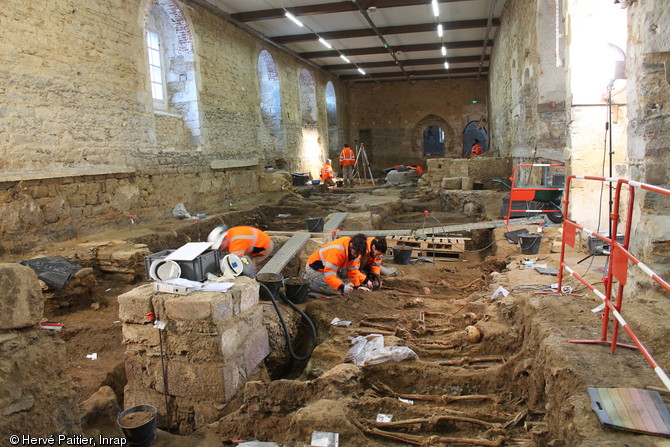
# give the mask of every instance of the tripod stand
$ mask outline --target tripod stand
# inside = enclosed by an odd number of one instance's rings
[[[363,143],[360,143],[360,145],[357,149],[357,153],[355,162],[354,167],[354,172],[353,176],[354,178],[358,177],[360,185],[363,183],[363,178],[369,174],[372,184],[375,185],[375,182],[372,174],[368,157]],[[359,168],[362,164],[363,176],[360,175]]]

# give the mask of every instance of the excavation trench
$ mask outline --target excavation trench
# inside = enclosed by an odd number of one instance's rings
[[[272,304],[263,301],[263,324],[269,332],[271,352],[260,369],[220,411],[221,418],[187,437],[191,430],[182,431],[179,445],[219,445],[225,439],[258,439],[295,447],[308,443],[314,431],[339,433],[340,445],[368,446],[453,444],[494,446],[501,445],[576,445],[603,434],[597,429],[581,391],[594,382],[584,377],[584,371],[622,369],[608,356],[586,360],[582,350],[566,344],[565,328],[557,322],[571,321],[568,331],[588,333],[593,326],[583,302],[557,303],[556,299],[517,292],[507,297],[491,297],[500,285],[510,290],[530,281],[519,268],[519,255],[502,241],[502,229],[465,232],[459,236],[470,239],[457,257],[430,259],[407,265],[396,265],[398,276],[384,278],[383,289],[373,292],[355,291],[352,295],[310,300],[300,306],[318,328],[317,346],[307,362],[292,361]],[[108,319],[116,319],[114,296],[139,285],[110,281],[107,274],[95,293],[110,295],[96,301],[108,303],[97,312],[81,311],[61,315],[66,327],[61,334],[68,342],[68,372],[74,376],[80,401],[85,399],[102,384],[110,384],[121,399],[124,377],[118,366],[123,359],[123,347],[113,341],[120,338],[120,325],[109,325]],[[308,204],[289,195],[280,206],[263,206],[210,217],[199,223],[183,223],[179,228],[128,235],[129,242],[147,244],[152,252],[199,239],[217,223],[256,225],[263,229],[288,232],[304,230],[304,219],[349,209],[328,195]],[[457,224],[469,220],[463,213],[443,211],[430,216],[432,225],[421,211],[426,204],[399,201],[393,214],[380,205],[359,204],[368,211],[353,210],[342,230],[415,228],[434,226],[434,222]],[[361,366],[343,362],[354,337],[381,333],[387,346],[409,347],[419,358]],[[302,353],[311,345],[310,332],[297,313],[282,303],[281,308],[289,326],[295,351]],[[297,275],[307,256],[321,244],[312,239],[284,270],[285,278]],[[635,358],[626,358],[631,378],[649,373]],[[104,362],[84,363],[83,357],[96,349]],[[353,322],[347,327],[331,325],[334,318]],[[84,430],[107,430],[93,424]],[[277,249],[287,237],[277,236]],[[633,439],[628,445],[645,445]],[[387,422],[376,421],[386,414]],[[393,265],[388,257],[384,265]]]

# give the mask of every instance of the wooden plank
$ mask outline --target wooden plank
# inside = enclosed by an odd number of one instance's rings
[[[670,434],[670,414],[664,402],[659,393],[651,391],[647,392],[650,394],[655,404],[656,409],[659,415],[662,419],[664,424],[664,428],[660,432],[664,434]]]
[[[623,402],[619,393],[618,389],[614,388],[608,388],[607,391],[615,407],[619,417],[621,419],[623,428],[634,429],[635,427],[631,418]]]
[[[628,414],[633,422],[634,429],[637,431],[646,432],[646,425],[642,419],[638,411],[628,388],[618,388],[619,395],[625,406]]]
[[[614,427],[623,427],[623,422],[619,416],[616,408],[610,397],[608,390],[605,388],[597,388],[600,397],[600,401],[605,410],[607,414],[611,420]]]
[[[670,434],[670,431],[667,426],[663,418],[659,412],[657,408],[654,397],[654,393],[661,401],[661,405],[663,401],[658,393],[652,391],[644,390],[640,390],[640,393],[645,404],[650,413],[653,420],[658,430],[657,433]]]
[[[645,425],[647,431],[653,433],[658,432],[658,428],[655,423],[649,411],[645,405],[641,395],[640,390],[634,388],[630,388],[629,391],[637,410]]]

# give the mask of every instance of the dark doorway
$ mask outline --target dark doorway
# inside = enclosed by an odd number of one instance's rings
[[[484,153],[488,152],[488,141],[487,132],[483,125],[480,125],[480,121],[471,121],[465,128],[463,134],[463,147],[462,156],[465,158],[470,158],[473,143],[475,139],[479,140],[479,145],[484,149]]]
[[[444,133],[442,129],[437,126],[431,125],[424,129],[423,134],[424,146],[424,150],[423,152],[425,156],[444,156]]]
[[[363,144],[365,148],[369,163],[372,164],[374,156],[373,157],[372,142],[372,137],[371,130],[364,129],[359,131],[359,139],[357,144],[360,148],[360,144]]]

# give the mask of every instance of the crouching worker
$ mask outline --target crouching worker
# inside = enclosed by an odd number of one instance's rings
[[[366,239],[367,249],[365,254],[362,258],[361,263],[362,267],[361,272],[367,276],[362,283],[373,290],[379,290],[382,286],[382,282],[381,278],[382,270],[382,256],[387,252],[387,245],[385,237],[381,236],[382,237],[369,237]]]
[[[309,281],[311,291],[330,294],[337,293],[350,293],[355,288],[359,288],[365,279],[365,275],[360,272],[360,256],[366,253],[367,248],[365,234],[357,234],[352,237],[341,237],[325,245],[311,255],[308,259],[303,278]],[[338,276],[338,269],[344,269],[349,282],[345,284]]]
[[[331,159],[327,159],[324,165],[321,170],[320,176],[323,181],[323,184],[329,189],[336,185],[334,178],[334,172],[331,163]]]
[[[260,265],[272,254],[273,248],[273,243],[269,235],[256,228],[248,226],[238,226],[228,229],[227,225],[222,225],[215,228],[208,236],[208,241],[212,243],[212,248],[226,251],[239,257],[244,265],[244,269],[242,273],[246,276],[255,277],[256,272]]]

